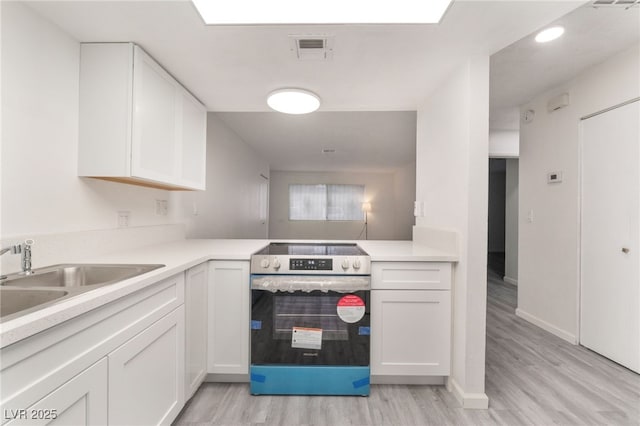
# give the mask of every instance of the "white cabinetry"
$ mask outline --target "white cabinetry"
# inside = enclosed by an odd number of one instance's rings
[[[448,376],[450,372],[451,316],[451,263],[410,262],[373,262],[372,268],[371,315],[371,374],[382,376]]]
[[[191,398],[205,378],[207,373],[207,311],[208,263],[203,263],[186,271],[185,284],[186,347],[185,378],[185,400]]]
[[[3,414],[17,413],[30,407],[57,410],[59,424],[105,424],[108,420],[109,424],[143,424],[170,423],[181,410],[184,399],[184,274],[180,273],[27,338],[1,349],[0,380],[0,404]],[[22,424],[24,420],[9,414],[2,417],[2,425],[16,417],[17,423]]]
[[[107,425],[107,408],[108,404],[107,395],[107,360],[103,359],[76,376],[55,390],[27,409],[22,412],[4,412],[4,418],[10,417],[15,419],[6,424],[10,425],[44,424],[51,425]]]
[[[81,45],[80,88],[79,175],[166,189],[205,189],[206,125],[206,111],[203,105],[198,101],[156,62],[139,47],[131,43],[86,43]]]
[[[209,336],[208,359],[208,373],[220,375],[247,375],[249,370],[250,308],[249,261],[210,261],[209,266],[209,291],[208,295],[209,303]]]
[[[169,424],[179,413],[184,403],[184,307],[181,306],[155,323],[120,347],[109,355],[109,423],[116,425],[148,425]]]

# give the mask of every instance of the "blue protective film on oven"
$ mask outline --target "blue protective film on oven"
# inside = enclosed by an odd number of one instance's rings
[[[252,373],[250,376],[250,380],[253,382],[264,383],[266,379],[266,378],[264,375]]]
[[[262,327],[262,321],[254,320],[252,320],[251,323],[251,329],[254,330],[260,330]]]
[[[352,382],[353,386],[353,387],[357,389],[370,384],[370,376],[369,378],[368,376],[361,379]]]
[[[370,366],[310,366],[288,365],[277,366],[271,365],[250,365],[250,390],[253,395],[267,394],[276,395],[353,395],[368,396],[370,392]]]
[[[360,326],[358,332],[359,335],[368,336],[370,335],[370,327],[368,326]]]

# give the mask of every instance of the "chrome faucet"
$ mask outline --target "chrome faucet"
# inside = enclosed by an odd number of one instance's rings
[[[29,275],[33,273],[32,270],[32,260],[31,262],[32,256],[31,247],[34,243],[34,239],[27,239],[22,246],[22,270],[25,275]]]
[[[33,273],[32,268],[32,256],[31,247],[34,243],[34,239],[27,239],[21,244],[12,245],[5,248],[0,249],[0,256],[10,251],[13,254],[22,254],[21,261],[22,271],[25,275],[29,275]],[[4,279],[7,276],[0,276],[0,279]]]
[[[17,244],[19,245],[12,245],[8,247],[0,249],[0,256],[3,255],[8,252],[11,251],[12,254],[16,254],[21,253],[21,245]]]

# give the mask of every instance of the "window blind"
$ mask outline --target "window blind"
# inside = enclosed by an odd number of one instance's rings
[[[364,199],[364,185],[330,184],[291,184],[289,188],[289,220],[341,221],[361,221],[365,218],[361,207]]]

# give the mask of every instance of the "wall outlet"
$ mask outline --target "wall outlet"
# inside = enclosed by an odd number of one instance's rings
[[[425,213],[425,203],[421,201],[414,201],[414,216],[417,217],[424,217]]]
[[[527,216],[527,222],[529,223],[533,223],[534,219],[534,213],[533,209],[530,209]]]
[[[168,215],[168,200],[155,200],[155,207],[156,213],[157,215],[166,216]]]
[[[118,228],[125,228],[130,226],[130,216],[131,212],[129,211],[119,211],[117,212],[118,218]]]

